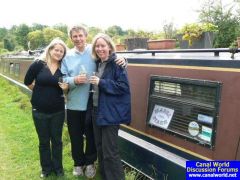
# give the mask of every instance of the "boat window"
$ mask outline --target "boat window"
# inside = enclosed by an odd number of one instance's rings
[[[6,61],[4,64],[4,68],[3,72],[5,73],[8,72],[8,63]]]
[[[9,66],[9,71],[10,75],[13,75],[14,73],[14,63],[10,63]]]
[[[202,80],[181,78],[164,76],[151,76],[150,82],[148,114],[147,120],[150,127],[154,128],[158,128],[166,133],[169,133],[175,136],[177,135],[182,138],[192,141],[210,148],[214,148],[214,141],[216,130],[216,124],[218,117],[218,112],[220,101],[221,82]]]
[[[18,77],[19,77],[20,71],[20,65],[21,64],[17,63],[15,65],[15,76]]]

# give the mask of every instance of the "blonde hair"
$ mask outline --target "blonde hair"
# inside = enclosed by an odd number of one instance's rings
[[[93,39],[92,44],[92,55],[94,59],[98,59],[99,58],[95,51],[96,44],[97,40],[101,38],[107,43],[110,48],[110,52],[109,53],[110,55],[115,52],[116,52],[115,45],[112,39],[106,34],[102,33],[98,33]]]
[[[83,31],[84,34],[87,38],[88,34],[87,30],[84,26],[80,25],[75,25],[71,27],[70,26],[69,33],[70,38],[72,38],[72,35],[73,31],[78,31],[76,32],[80,31]]]
[[[53,39],[45,49],[43,53],[40,57],[40,59],[45,61],[46,63],[50,63],[51,58],[50,56],[50,52],[55,46],[59,44],[60,45],[64,48],[64,54],[61,60],[65,57],[67,50],[68,49],[65,43],[59,38],[54,38],[56,39]]]

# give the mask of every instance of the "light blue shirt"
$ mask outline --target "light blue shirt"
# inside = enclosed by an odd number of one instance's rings
[[[96,71],[96,64],[91,54],[92,53],[92,49],[91,45],[87,45],[82,53],[78,51],[74,48],[68,51],[65,57],[62,62],[61,69],[61,70],[65,77],[64,80],[65,81],[70,84],[69,85],[69,91],[67,95],[67,109],[73,110],[84,111],[87,109],[87,105],[89,96],[90,84],[88,83],[77,85],[74,82],[74,77],[80,74],[81,71],[85,71],[87,74],[87,76],[91,76],[94,71]]]

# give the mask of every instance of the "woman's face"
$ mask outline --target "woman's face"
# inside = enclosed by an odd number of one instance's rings
[[[102,38],[98,38],[100,39],[97,39],[95,49],[95,51],[98,57],[103,61],[107,60],[110,54],[110,50],[111,50],[109,46],[106,41]]]
[[[54,48],[50,50],[50,54],[51,60],[59,61],[62,60],[62,59],[64,55],[64,53],[65,51],[63,46],[59,44],[57,44],[53,47]]]

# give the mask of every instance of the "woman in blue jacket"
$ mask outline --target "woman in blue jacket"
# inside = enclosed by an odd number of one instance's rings
[[[94,37],[93,44],[92,53],[97,65],[97,72],[95,76],[91,76],[90,81],[93,85],[95,91],[93,95],[94,113],[94,131],[96,147],[97,147],[98,157],[101,175],[104,180],[121,180],[125,179],[124,173],[118,148],[118,135],[119,125],[123,123],[129,124],[131,120],[131,109],[130,90],[127,73],[126,69],[119,66],[114,62],[114,58],[116,60],[115,47],[111,39],[108,35],[104,34],[99,34]]]

